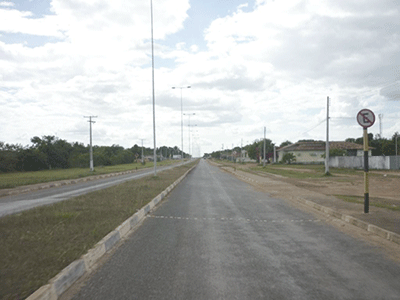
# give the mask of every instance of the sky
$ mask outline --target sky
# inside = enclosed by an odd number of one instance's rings
[[[362,128],[356,121],[357,112],[365,108],[372,110],[376,117],[375,123],[367,132],[387,138],[400,131],[400,8],[398,0],[196,0],[153,0],[154,62],[156,145],[182,148],[194,156],[248,144],[264,137],[264,126],[267,138],[277,145],[287,140],[294,142],[303,139],[326,140],[327,100],[329,96],[329,138],[333,142],[362,136]],[[12,144],[31,145],[30,139],[35,136],[53,135],[70,142],[89,143],[89,124],[86,116],[97,116],[93,125],[93,144],[105,146],[118,145],[128,148],[135,144],[153,147],[153,109],[150,1],[94,0],[46,0],[0,1],[0,141]]]

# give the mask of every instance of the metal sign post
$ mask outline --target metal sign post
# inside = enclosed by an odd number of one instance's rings
[[[368,174],[369,170],[368,159],[369,148],[368,143],[368,135],[367,128],[372,126],[375,121],[375,117],[374,113],[370,110],[366,109],[362,109],[357,115],[357,121],[363,128],[364,163],[364,213],[369,213],[369,179]]]

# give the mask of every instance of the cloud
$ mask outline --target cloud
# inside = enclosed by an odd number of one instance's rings
[[[377,4],[372,2],[355,5],[347,5],[341,2],[340,6],[334,1],[319,2],[294,0],[284,2],[259,2],[255,11],[250,13],[239,12],[225,18],[215,20],[207,30],[206,37],[210,49],[220,56],[227,55],[270,63],[277,70],[284,71],[285,75],[301,76],[314,79],[326,78],[332,80],[339,80],[340,84],[364,85],[366,80],[371,84],[382,84],[382,78],[373,73],[380,65],[399,64],[399,49],[397,28],[400,28],[400,22],[396,5],[390,1]]]
[[[213,146],[202,150],[209,151],[214,147],[260,138],[266,125],[271,139],[277,143],[289,139],[293,141],[305,137],[324,139],[325,130],[323,125],[314,127],[326,118],[326,96],[332,99],[330,109],[332,116],[348,119],[332,119],[332,138],[336,140],[359,134],[359,127],[352,118],[362,108],[372,108],[377,113],[393,114],[397,108],[397,102],[384,100],[398,100],[400,54],[398,34],[400,20],[399,9],[393,1],[339,1],[295,0],[279,1],[257,0],[253,6],[244,4],[233,8],[228,2],[218,2],[219,13],[226,6],[226,12],[197,30],[203,34],[195,39],[186,39],[192,33],[187,31],[188,13],[193,13],[188,0],[154,0],[155,72],[157,134],[161,142],[180,145],[180,93],[171,86],[193,86],[183,92],[183,113],[196,113],[192,120],[198,127],[201,141]],[[8,4],[0,4],[0,22],[0,101],[7,117],[0,121],[0,125],[8,135],[3,137],[12,142],[13,136],[49,134],[46,130],[66,134],[59,137],[74,141],[82,136],[80,132],[87,127],[82,115],[99,115],[95,128],[99,144],[108,143],[129,146],[137,139],[144,138],[152,141],[151,47],[150,42],[150,8],[148,2],[116,0],[68,1],[52,0],[51,15],[37,15]],[[48,37],[41,45],[29,48],[22,42],[7,42],[7,34]],[[29,122],[29,129],[22,125],[22,121]],[[184,130],[185,149],[188,132]],[[395,128],[394,123],[386,128]]]
[[[48,119],[51,115],[74,120],[80,124],[83,115],[99,115],[97,130],[116,137],[116,143],[123,144],[123,133],[117,133],[119,124],[128,118],[125,114],[130,114],[130,121],[146,127],[152,126],[147,120],[151,113],[136,104],[142,100],[148,99],[151,91],[149,62],[150,44],[150,3],[118,1],[92,1],[88,2],[76,1],[51,1],[51,15],[33,18],[32,12],[0,7],[0,20],[0,32],[6,34],[17,33],[40,36],[53,36],[61,39],[57,42],[48,42],[38,47],[30,48],[21,43],[9,44],[0,40],[0,66],[2,70],[0,88],[0,101],[7,103],[6,111],[8,116],[25,116],[23,123],[16,120],[16,124],[32,124],[27,128],[18,125],[14,127],[7,121],[2,122],[2,127],[11,134],[6,140],[10,140],[12,133],[16,131],[27,131],[26,135],[39,135],[50,128],[37,120]],[[155,27],[155,39],[161,39],[183,28],[182,22],[187,18],[188,0],[166,0],[157,3],[154,7]],[[74,141],[74,131],[65,130],[66,137]],[[108,118],[118,120],[105,129],[105,122]],[[21,109],[22,113],[16,114],[16,109]]]
[[[397,81],[397,82],[390,84],[380,90],[380,95],[381,95],[389,99],[390,100],[394,100],[399,101],[400,99],[400,81]]]
[[[15,5],[13,2],[3,1],[1,2],[0,3],[0,7],[14,7]]]

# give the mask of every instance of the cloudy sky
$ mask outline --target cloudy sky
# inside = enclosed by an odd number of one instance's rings
[[[181,90],[171,87],[192,87],[182,89],[184,134],[184,152],[189,151],[189,113],[191,126],[191,151],[195,155],[249,143],[263,137],[265,125],[267,138],[278,144],[286,140],[312,139],[324,140],[326,135],[326,98],[330,97],[330,138],[336,141],[362,136],[362,129],[356,122],[357,112],[363,108],[371,109],[376,115],[376,123],[368,132],[380,134],[380,114],[383,137],[391,137],[400,127],[400,8],[398,0],[209,0],[153,0],[154,20],[156,145],[181,146]],[[84,116],[98,116],[93,127],[93,143],[99,145],[118,144],[128,148],[143,141],[149,148],[153,142],[150,1],[96,0],[36,0],[0,1],[0,142],[29,145],[32,136],[53,135],[71,142],[89,143],[89,125]]]

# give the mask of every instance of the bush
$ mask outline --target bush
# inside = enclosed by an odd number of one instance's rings
[[[296,161],[296,158],[293,153],[287,153],[285,154],[284,154],[282,158],[282,162],[290,164],[291,163]]]

